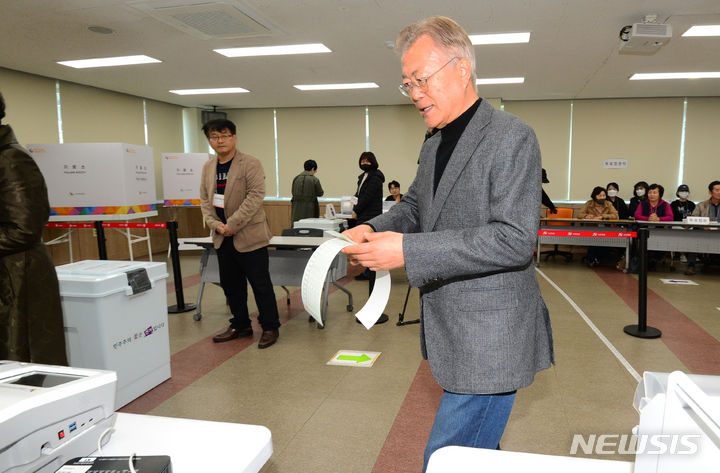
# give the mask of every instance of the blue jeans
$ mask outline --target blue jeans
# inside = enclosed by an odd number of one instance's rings
[[[515,392],[510,393],[487,395],[456,394],[445,391],[442,397],[425,451],[424,456],[423,472],[425,472],[431,454],[436,450],[446,446],[461,446],[492,449],[497,449],[507,423],[515,397]]]

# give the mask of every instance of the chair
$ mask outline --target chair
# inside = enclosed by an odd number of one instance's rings
[[[544,261],[547,261],[552,255],[553,259],[557,255],[564,256],[567,262],[571,261],[573,256],[571,252],[561,251],[558,249],[559,245],[555,244],[553,250],[543,251],[542,250],[541,255],[545,255]],[[574,209],[570,208],[564,208],[556,207],[557,213],[553,214],[548,213],[548,216],[552,215],[553,218],[573,218]],[[564,226],[568,224],[564,222],[547,222],[547,225],[552,226]]]

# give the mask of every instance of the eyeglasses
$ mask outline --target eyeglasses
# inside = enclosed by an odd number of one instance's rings
[[[458,57],[453,57],[447,62],[435,71],[429,75],[425,77],[421,78],[415,78],[415,81],[409,81],[399,85],[399,89],[402,94],[407,97],[411,97],[412,92],[414,88],[417,88],[424,92],[427,91],[427,84],[429,79],[440,71],[449,64],[456,59],[461,59]]]
[[[209,141],[216,142],[221,140],[224,141],[229,139],[234,135],[216,135],[208,137]]]

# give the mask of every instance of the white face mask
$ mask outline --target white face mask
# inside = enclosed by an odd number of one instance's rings
[[[616,197],[618,192],[617,190],[611,189],[607,191],[608,198],[609,197]]]
[[[641,188],[635,191],[635,193],[637,197],[641,197],[645,195],[645,190]]]
[[[689,192],[678,192],[678,197],[682,199],[687,199],[689,195]]]

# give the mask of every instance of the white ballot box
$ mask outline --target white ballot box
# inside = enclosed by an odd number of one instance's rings
[[[210,156],[208,153],[162,153],[162,162],[163,195],[165,206],[200,206],[200,193],[201,175],[203,166]]]
[[[153,153],[151,147],[119,143],[66,143],[62,144],[35,144],[27,146],[45,178],[48,189],[48,195],[53,215],[116,214],[136,213],[153,210],[156,200]]]
[[[170,355],[168,329],[166,280],[168,276],[165,263],[145,262],[87,260],[56,267],[60,287],[69,365],[74,367],[91,368],[117,371],[117,385],[116,408],[125,405],[170,377]]]

